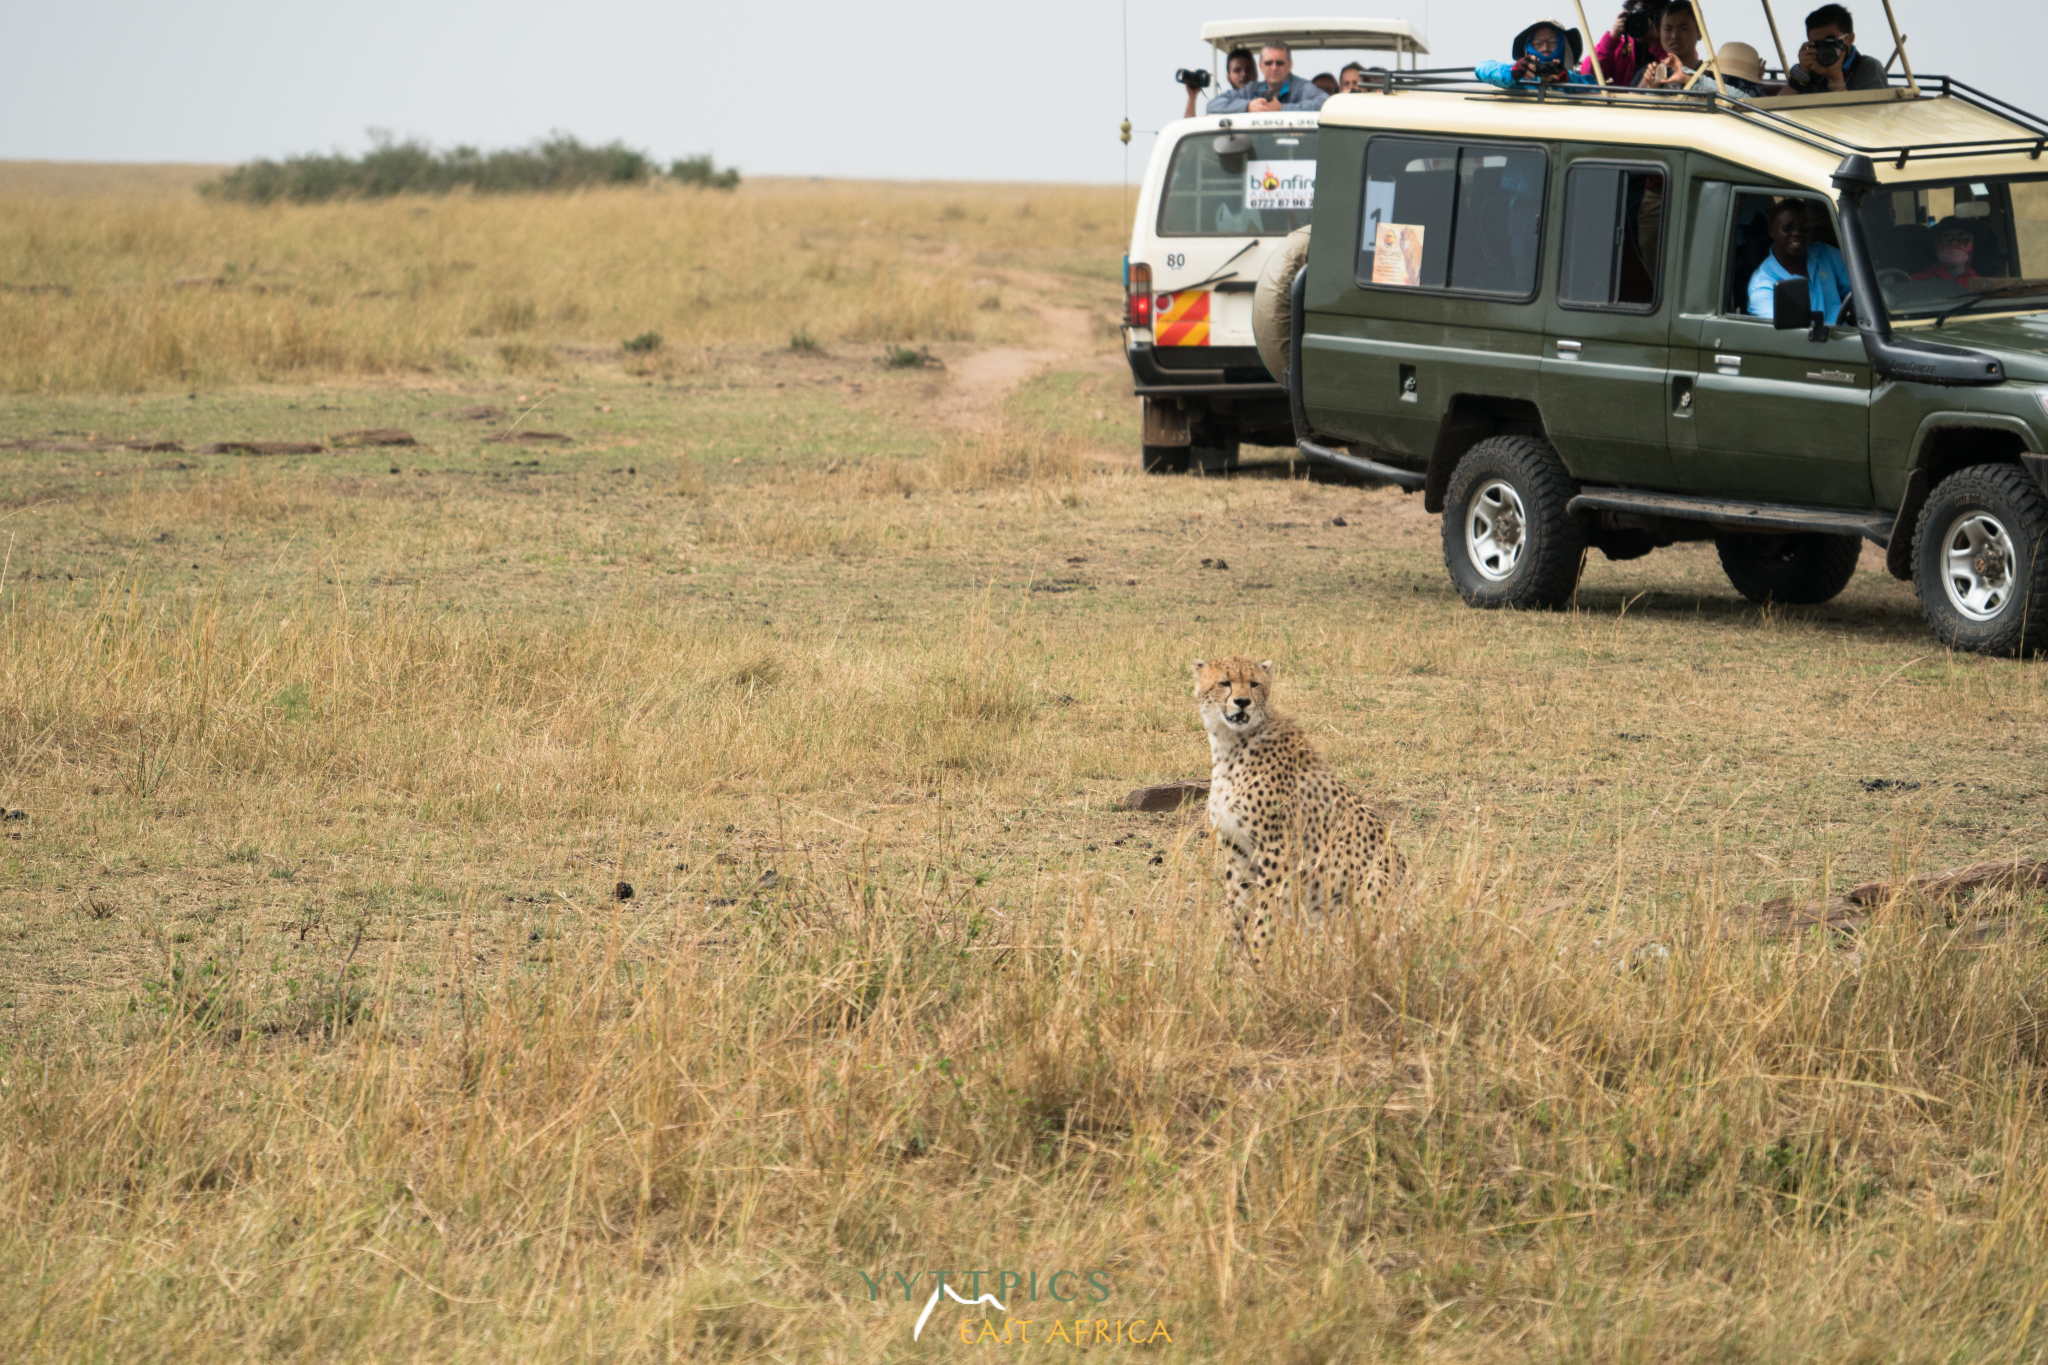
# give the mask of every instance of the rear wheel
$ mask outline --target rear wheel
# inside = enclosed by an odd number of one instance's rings
[[[1858,536],[1811,532],[1778,535],[1747,534],[1716,537],[1716,545],[1721,563],[1732,585],[1746,598],[1759,604],[1770,602],[1792,605],[1817,605],[1834,599],[1850,582],[1861,554],[1862,540]]]
[[[1924,617],[1935,635],[1947,646],[2000,656],[2030,655],[2048,645],[2048,625],[2041,618],[2048,605],[2048,499],[2038,483],[2017,465],[1972,466],[1942,481],[1928,498],[1915,529],[1914,580]]]
[[[1468,605],[1490,608],[1558,608],[1568,604],[1576,586],[1587,543],[1587,531],[1566,509],[1577,487],[1552,447],[1538,437],[1492,437],[1471,447],[1454,470],[1447,490],[1442,534],[1444,555],[1454,585]]]
[[[1192,467],[1207,475],[1223,474],[1237,469],[1239,461],[1240,443],[1236,438],[1198,432],[1188,454]]]
[[[1190,446],[1179,446],[1143,445],[1142,450],[1142,466],[1145,473],[1156,474],[1187,473],[1190,467]]]

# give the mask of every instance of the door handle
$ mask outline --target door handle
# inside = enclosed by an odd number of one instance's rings
[[[1714,360],[1718,373],[1725,375],[1739,375],[1741,371],[1742,357],[1738,355],[1715,354]]]
[[[1575,340],[1560,339],[1556,341],[1556,348],[1560,353],[1577,354],[1582,350],[1582,343]]]

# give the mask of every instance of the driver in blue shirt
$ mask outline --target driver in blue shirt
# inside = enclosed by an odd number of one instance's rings
[[[1752,275],[1748,287],[1748,313],[1768,319],[1774,315],[1774,290],[1776,283],[1803,276],[1808,282],[1810,305],[1830,325],[1836,324],[1851,285],[1843,256],[1833,245],[1813,241],[1808,216],[1814,207],[1807,201],[1791,197],[1774,206],[1768,223],[1772,249]]]

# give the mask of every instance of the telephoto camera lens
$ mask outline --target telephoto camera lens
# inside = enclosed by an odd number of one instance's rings
[[[1652,29],[1651,18],[1646,8],[1638,3],[1628,5],[1625,11],[1622,23],[1624,37],[1639,42],[1649,39]]]
[[[1839,64],[1847,47],[1840,39],[1831,37],[1818,40],[1814,44],[1816,64],[1823,67],[1833,67]]]
[[[1209,87],[1211,83],[1211,73],[1206,70],[1194,69],[1180,69],[1175,72],[1177,82],[1197,90]]]

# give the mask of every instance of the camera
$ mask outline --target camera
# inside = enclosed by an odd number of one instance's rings
[[[1193,90],[1200,90],[1208,88],[1213,83],[1210,71],[1199,69],[1178,69],[1175,74],[1177,82]]]
[[[1840,63],[1847,50],[1847,45],[1841,38],[1829,37],[1813,41],[1814,57],[1816,65],[1823,68],[1832,68]]]
[[[1624,37],[1635,42],[1644,42],[1651,38],[1655,27],[1652,15],[1646,0],[1626,0],[1622,18],[1622,32]]]
[[[1530,74],[1534,79],[1542,80],[1565,74],[1568,64],[1561,58],[1545,59],[1533,59],[1530,64]]]

